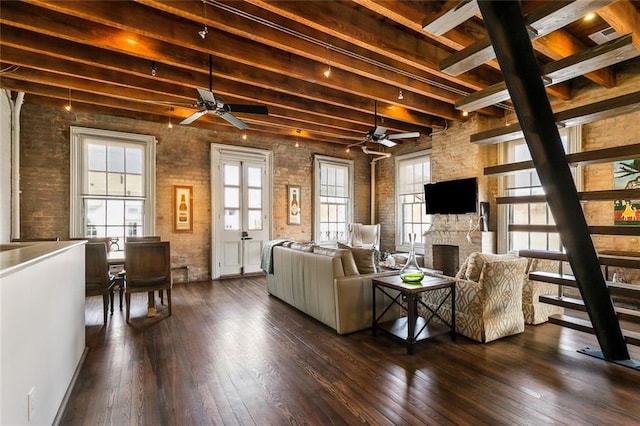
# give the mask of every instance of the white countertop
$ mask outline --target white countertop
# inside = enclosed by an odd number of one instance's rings
[[[65,251],[73,247],[86,244],[86,240],[75,240],[71,241],[56,241],[30,242],[10,243],[0,244],[0,277],[3,277],[34,263],[55,255],[60,252]]]

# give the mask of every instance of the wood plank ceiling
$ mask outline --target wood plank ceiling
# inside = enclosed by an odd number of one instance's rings
[[[74,111],[101,113],[176,124],[196,111],[197,88],[210,88],[227,103],[266,105],[269,115],[233,113],[248,125],[246,132],[260,132],[345,145],[359,144],[375,124],[387,126],[389,134],[420,131],[421,139],[447,126],[451,121],[465,120],[464,110],[499,118],[512,108],[475,1],[413,1],[360,0],[350,1],[170,1],[148,0],[126,1],[79,1],[27,0],[0,2],[0,86],[15,92],[23,91],[27,102],[63,108],[70,102]],[[555,1],[522,1],[522,6],[551,100],[570,100],[574,86],[587,84],[614,87],[617,66],[637,59],[640,48],[640,1]],[[214,114],[206,114],[189,126],[233,130],[230,124]],[[608,32],[610,28],[625,36],[613,41],[595,41],[589,36]],[[592,20],[582,19],[589,12],[596,12]],[[401,140],[404,144],[415,143],[415,139]]]

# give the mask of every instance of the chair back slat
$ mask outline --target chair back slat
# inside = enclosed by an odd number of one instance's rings
[[[170,255],[170,242],[153,241],[151,242],[141,242],[131,243],[127,242],[125,246],[125,265],[127,286],[134,286],[138,285],[145,286],[171,282]]]

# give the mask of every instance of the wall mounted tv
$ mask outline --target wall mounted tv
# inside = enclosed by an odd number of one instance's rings
[[[478,201],[477,188],[477,177],[433,183],[424,184],[425,196],[426,214],[457,214],[476,213]]]

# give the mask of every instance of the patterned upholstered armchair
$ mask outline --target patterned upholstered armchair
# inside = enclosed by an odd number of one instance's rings
[[[560,261],[541,259],[531,259],[529,267],[524,279],[522,295],[522,305],[525,323],[528,324],[539,324],[548,321],[548,316],[555,314],[562,314],[565,308],[539,302],[539,295],[551,294],[553,295],[558,293],[558,285],[530,280],[527,273],[541,271],[558,273],[560,268]]]
[[[529,260],[510,254],[499,255],[476,253],[471,254],[465,261],[456,277],[456,331],[460,334],[480,342],[489,342],[507,336],[524,332],[524,320],[522,308],[522,287]],[[441,290],[423,293],[425,304],[433,309],[442,298],[443,294],[438,294]],[[443,316],[446,320],[450,319],[451,312],[450,307],[446,305]]]

